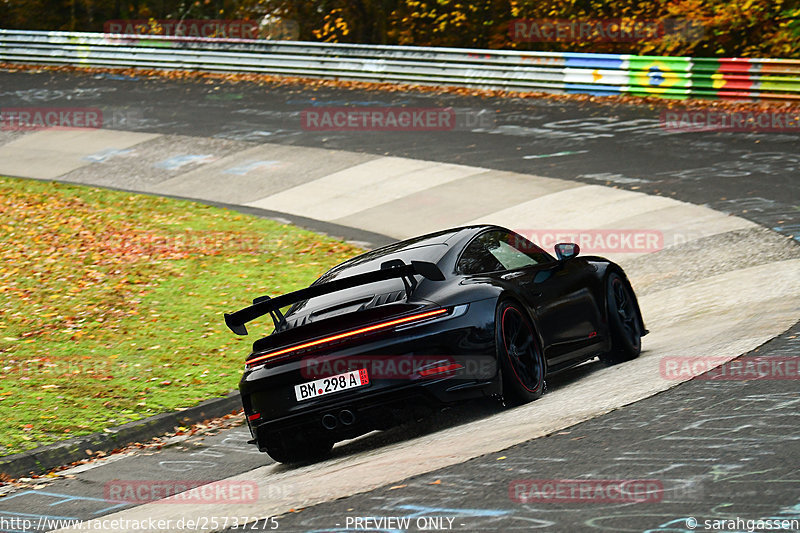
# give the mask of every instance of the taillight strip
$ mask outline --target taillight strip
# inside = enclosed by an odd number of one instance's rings
[[[247,361],[245,366],[251,366],[266,359],[276,357],[290,352],[304,349],[369,332],[388,328],[393,326],[436,316],[447,313],[448,309],[438,309],[436,310],[409,316],[385,322],[343,333],[319,339],[266,354]]]

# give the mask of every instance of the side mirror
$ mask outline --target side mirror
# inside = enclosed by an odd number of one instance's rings
[[[578,245],[574,243],[557,243],[554,248],[558,259],[564,261],[575,257],[579,254],[580,250]]]

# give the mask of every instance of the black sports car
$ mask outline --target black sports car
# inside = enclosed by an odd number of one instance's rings
[[[634,293],[621,267],[601,257],[578,256],[579,246],[569,243],[555,245],[556,258],[513,231],[501,227],[484,225],[451,229],[399,242],[357,256],[329,270],[308,288],[273,298],[260,296],[249,307],[225,316],[226,325],[236,334],[246,335],[245,323],[269,313],[274,323],[274,333],[255,341],[239,386],[245,413],[255,445],[279,462],[312,460],[328,453],[335,442],[395,425],[443,404],[479,397],[498,397],[511,404],[532,401],[543,394],[546,376],[599,356],[607,364],[630,360],[640,354],[640,337],[647,334]]]

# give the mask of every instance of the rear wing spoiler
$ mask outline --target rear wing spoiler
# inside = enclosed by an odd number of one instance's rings
[[[396,278],[402,278],[408,298],[418,284],[414,276],[418,274],[432,281],[443,281],[445,277],[437,265],[431,262],[413,261],[408,265],[399,259],[383,262],[379,270],[356,275],[318,284],[273,298],[266,296],[259,297],[253,300],[253,305],[230,314],[224,313],[225,322],[229,329],[237,335],[247,335],[247,330],[244,324],[264,315],[270,314],[277,328],[283,321],[283,316],[280,311],[281,308],[316,297],[359,286]]]

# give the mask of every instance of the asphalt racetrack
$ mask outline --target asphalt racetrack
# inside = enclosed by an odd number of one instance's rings
[[[665,358],[730,359],[745,354],[777,358],[797,356],[800,309],[800,133],[689,132],[665,130],[661,118],[664,108],[550,99],[507,99],[331,88],[135,78],[87,74],[0,72],[0,107],[85,107],[103,110],[102,131],[0,131],[0,175],[62,180],[215,202],[296,223],[371,246],[443,227],[484,221],[543,236],[570,230],[590,230],[602,235],[640,231],[661,236],[657,244],[596,252],[620,262],[630,274],[650,330],[640,359],[607,369],[595,361],[548,380],[548,393],[538,401],[512,410],[485,401],[455,407],[428,420],[343,443],[323,463],[296,467],[279,466],[247,444],[247,430],[240,426],[199,441],[179,440],[160,451],[110,457],[38,489],[22,489],[0,498],[0,518],[118,519],[118,530],[180,530],[179,519],[205,518],[189,530],[232,530],[234,517],[262,530],[295,531],[591,531],[702,531],[706,520],[800,519],[798,379],[690,381],[663,375]],[[303,121],[303,112],[346,106],[366,107],[453,108],[457,127],[443,131],[375,132],[312,131]],[[258,492],[256,501],[207,505],[167,502],[132,505],[111,501],[103,487],[114,479],[249,482]],[[636,480],[657,483],[661,490],[646,501],[538,501],[524,498],[531,481],[577,480]],[[168,528],[131,525],[149,519],[170,520]],[[747,531],[745,521],[716,531]]]

